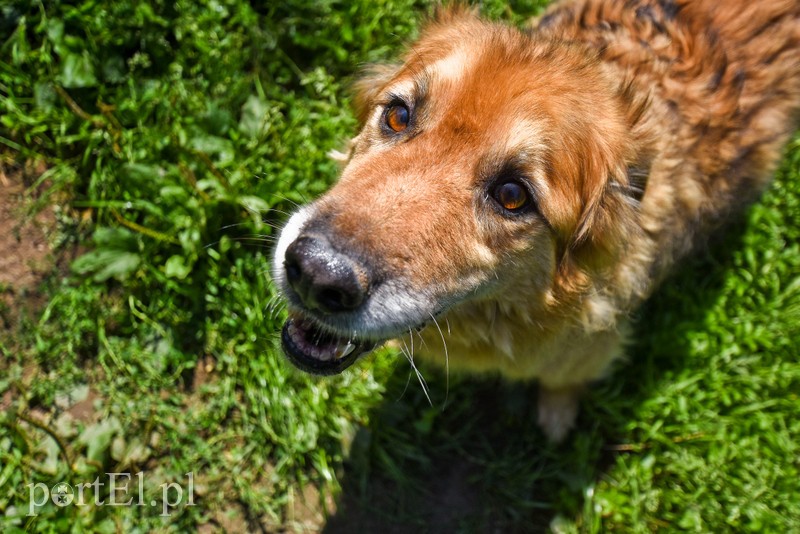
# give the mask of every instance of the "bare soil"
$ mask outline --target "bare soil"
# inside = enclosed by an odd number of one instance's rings
[[[43,164],[16,165],[12,163],[0,162],[0,243],[0,325],[9,328],[17,316],[20,308],[29,309],[38,307],[40,298],[37,290],[45,276],[52,271],[55,261],[49,245],[49,236],[55,227],[55,219],[52,208],[48,208],[31,217],[26,214],[25,205],[27,190],[26,184],[46,170]]]

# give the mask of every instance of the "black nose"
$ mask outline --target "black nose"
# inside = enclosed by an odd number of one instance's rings
[[[313,235],[299,236],[286,250],[284,263],[287,280],[307,308],[320,310],[324,313],[334,313],[354,310],[364,301],[368,289],[369,279],[366,269],[350,257],[333,249],[325,237]]]

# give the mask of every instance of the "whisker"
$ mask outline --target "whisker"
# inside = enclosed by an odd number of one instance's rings
[[[424,338],[422,337],[421,332],[422,331],[417,331],[415,332],[420,341],[420,346],[423,347],[427,347],[427,344]]]
[[[274,193],[273,196],[281,200],[289,203],[298,209],[302,207],[302,205],[291,199],[282,194]],[[310,202],[302,193],[299,193],[302,198],[303,202],[306,204]]]
[[[406,383],[404,388],[397,400],[398,402],[403,399],[407,391],[411,381],[411,376],[412,372],[410,367]],[[409,356],[401,346],[400,351],[407,360],[411,363],[411,360]]]
[[[431,398],[429,394],[429,389],[427,385],[427,382],[422,374],[417,367],[414,361],[413,355],[407,352],[408,351],[408,347],[405,342],[405,340],[403,340],[406,351],[401,350],[406,356],[410,364],[411,368],[416,375],[425,396],[428,401],[430,406],[434,406],[433,405]]]
[[[269,320],[274,321],[286,307],[286,305],[282,298],[277,293],[268,300],[263,311],[267,312],[267,316]]]
[[[277,294],[279,293],[279,289],[275,281],[271,278],[271,277],[267,279],[267,286],[273,293]]]
[[[277,236],[271,236],[260,234],[255,234],[247,236],[239,236],[231,238],[232,240],[237,241],[249,241],[264,242],[272,244],[278,241]]]
[[[416,375],[421,386],[427,400],[430,406],[433,407],[433,403],[429,394],[429,389],[426,380],[422,374],[413,362],[412,358],[412,367]]]
[[[275,208],[271,208],[269,211],[283,215],[287,217],[289,217],[293,214],[292,213],[282,210],[280,210]]]
[[[262,244],[270,246],[274,245],[278,240],[277,236],[256,235],[251,236],[244,236],[230,237],[231,241],[242,242],[248,244]],[[217,240],[204,245],[203,249],[208,249],[217,245],[221,242],[221,240]],[[267,246],[262,248],[268,248]]]
[[[295,183],[286,178],[280,178],[275,181],[282,185],[284,190],[291,190],[300,196],[302,202],[306,204],[312,200],[303,193],[298,191]],[[298,208],[302,205],[280,193],[274,192],[269,194],[271,198],[276,198],[282,201],[287,202]]]
[[[442,406],[442,411],[445,408],[449,397],[449,357],[448,350],[445,338],[441,329],[434,315],[432,313],[428,315],[430,315],[440,335],[443,345],[445,355],[446,383],[446,390],[445,399]],[[448,335],[450,332],[448,323],[448,325]]]
[[[234,227],[247,225],[251,223],[249,222],[241,222],[237,223],[233,223],[226,225],[220,227],[219,230],[226,230]]]

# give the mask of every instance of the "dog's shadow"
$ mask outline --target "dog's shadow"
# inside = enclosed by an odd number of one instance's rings
[[[609,378],[593,387],[582,401],[577,427],[562,445],[548,445],[536,425],[536,385],[508,384],[498,379],[449,376],[433,370],[423,370],[431,395],[430,404],[407,364],[399,365],[387,385],[385,401],[372,412],[369,426],[359,430],[350,450],[335,513],[326,522],[324,533],[377,532],[545,532],[559,516],[575,517],[586,504],[586,495],[621,454],[642,454],[642,443],[637,443],[648,423],[640,420],[639,406],[658,397],[660,386],[690,362],[690,333],[704,330],[705,311],[720,298],[725,271],[732,266],[733,252],[741,248],[744,221],[737,223],[671,277],[634,317],[635,336],[624,361]]]

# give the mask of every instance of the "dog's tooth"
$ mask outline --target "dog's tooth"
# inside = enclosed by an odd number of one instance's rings
[[[339,358],[343,358],[352,353],[356,346],[349,340],[344,347],[345,348],[341,348],[337,345],[335,358]]]

